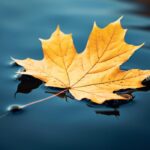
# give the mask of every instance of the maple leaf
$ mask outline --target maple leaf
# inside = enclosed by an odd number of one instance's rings
[[[22,74],[30,75],[43,81],[44,81],[46,86],[56,87],[65,89],[69,91],[77,100],[81,100],[84,98],[89,99],[93,102],[100,104],[107,100],[124,100],[129,99],[129,97],[125,97],[112,92],[122,89],[139,88],[144,86],[141,82],[150,75],[150,70],[142,70],[134,69],[126,71],[120,70],[120,65],[127,61],[137,49],[138,49],[144,44],[137,46],[131,45],[126,43],[124,39],[127,30],[123,29],[120,22],[121,18],[116,21],[103,28],[98,27],[95,22],[93,28],[88,40],[85,50],[81,53],[77,53],[75,48],[71,34],[64,34],[57,26],[56,30],[49,39],[45,40],[41,39],[42,46],[44,57],[42,60],[34,60],[29,58],[22,60],[14,59],[15,62],[25,68],[25,71],[19,73]]]

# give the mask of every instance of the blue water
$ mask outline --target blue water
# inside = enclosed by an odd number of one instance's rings
[[[123,15],[125,17],[122,21],[124,27],[129,29],[126,38],[126,42],[134,44],[140,44],[146,42],[145,46],[135,53],[133,57],[129,61],[122,66],[126,69],[135,68],[150,69],[150,65],[149,61],[150,55],[150,30],[147,28],[150,27],[150,19],[148,14],[139,13],[146,10],[142,4],[111,0],[29,0],[0,0],[0,50],[1,54],[0,61],[0,113],[5,113],[8,106],[12,104],[25,104],[34,100],[46,97],[50,95],[44,85],[36,81],[38,88],[32,87],[32,91],[25,89],[19,89],[15,98],[15,93],[20,82],[15,72],[22,68],[11,64],[10,56],[21,59],[29,57],[40,60],[43,56],[40,42],[37,38],[48,38],[55,29],[58,24],[65,33],[72,33],[74,39],[75,45],[79,52],[84,49],[88,36],[92,28],[93,22],[96,21],[99,26],[103,27]],[[126,150],[135,149],[137,150],[150,149],[150,93],[148,92],[138,92],[134,93],[134,101],[130,103],[122,105],[116,109],[104,106],[94,107],[89,107],[85,101],[80,102],[67,97],[67,101],[63,98],[57,97],[45,102],[27,108],[23,111],[16,113],[10,113],[4,117],[0,118],[0,150],[74,150]],[[99,111],[108,111],[105,114],[95,113]],[[29,78],[29,82],[25,81],[27,84],[32,81]],[[112,111],[115,113],[108,113]]]

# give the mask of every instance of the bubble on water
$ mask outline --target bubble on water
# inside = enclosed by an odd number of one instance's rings
[[[7,107],[7,111],[13,112],[17,112],[22,110],[24,108],[23,105],[14,104],[12,105],[11,105]]]

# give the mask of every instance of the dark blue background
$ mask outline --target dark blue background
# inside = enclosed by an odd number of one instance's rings
[[[22,68],[11,65],[10,56],[21,59],[28,57],[36,59],[41,59],[43,55],[41,49],[41,45],[38,38],[48,38],[55,29],[58,24],[65,33],[73,33],[73,36],[76,48],[80,51],[84,49],[88,36],[92,28],[93,22],[96,21],[99,26],[103,27],[123,15],[125,17],[122,21],[124,27],[129,29],[126,38],[126,42],[134,44],[139,44],[146,42],[145,46],[135,53],[133,57],[128,62],[123,65],[125,69],[133,68],[150,69],[150,65],[149,61],[150,55],[150,28],[149,10],[141,3],[133,3],[111,0],[0,0],[0,113],[4,113],[7,106],[14,104],[25,104],[32,101],[49,96],[45,91],[44,84],[38,88],[27,94],[18,93],[16,98],[13,96],[19,83],[15,72]],[[139,92],[134,94],[135,98],[133,102],[122,106],[117,110],[121,112],[119,117],[96,114],[94,110],[113,110],[112,108],[102,107],[92,108],[94,107],[88,107],[86,102],[80,102],[70,99],[66,102],[63,98],[54,98],[46,102],[41,103],[28,108],[20,113],[10,114],[0,119],[0,150],[58,150],[62,149],[67,150],[92,150],[127,150],[134,149],[139,150],[146,149],[150,149],[150,92]]]

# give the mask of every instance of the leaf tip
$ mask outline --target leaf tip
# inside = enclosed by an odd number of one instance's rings
[[[61,31],[60,27],[61,26],[57,25],[56,30],[57,32]]]
[[[39,38],[40,42],[43,42],[44,40],[45,39]]]
[[[72,33],[67,34],[71,37],[73,36]]]
[[[145,45],[145,42],[144,42],[140,45],[141,47]]]
[[[118,18],[114,23],[120,23],[123,18],[123,16],[122,16]]]
[[[141,44],[137,47],[139,48],[143,47],[145,44],[145,42]]]
[[[93,27],[97,27],[96,21],[94,21],[93,26]]]
[[[94,21],[93,26],[93,30],[100,27],[97,26],[97,25],[96,21]]]
[[[120,22],[123,18],[125,16],[120,16],[122,17],[119,17],[117,21]]]
[[[15,57],[14,59],[11,55],[10,58],[10,59],[14,61],[15,61]]]

